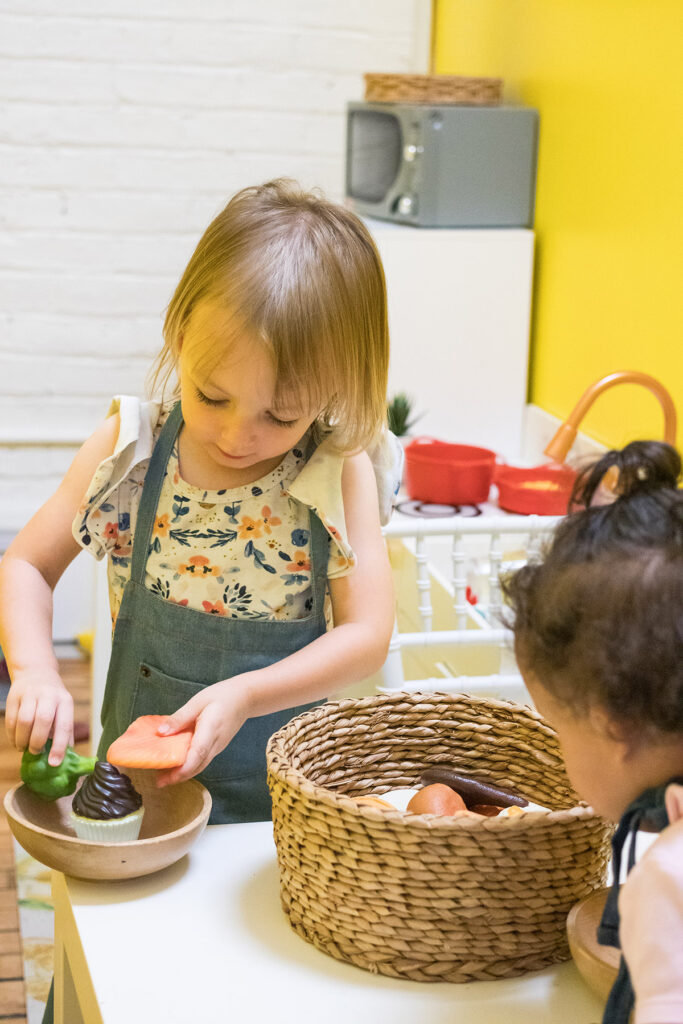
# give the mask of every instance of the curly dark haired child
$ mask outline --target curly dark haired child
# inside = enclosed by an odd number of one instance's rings
[[[598,933],[599,942],[622,948],[621,968],[605,1009],[604,1024],[626,1024],[635,1006],[634,1024],[676,1024],[683,1021],[683,491],[678,488],[682,460],[672,446],[654,442],[634,442],[622,450],[610,452],[579,477],[574,494],[574,512],[561,522],[541,563],[524,566],[504,584],[514,617],[515,649],[520,668],[536,706],[558,732],[569,776],[577,792],[603,816],[619,823],[613,842],[615,880]],[[635,835],[639,829],[661,833],[636,865]],[[628,840],[628,873],[619,889],[621,855]]]

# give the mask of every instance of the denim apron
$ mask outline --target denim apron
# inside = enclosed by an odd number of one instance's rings
[[[161,490],[173,445],[183,422],[180,403],[176,404],[163,427],[153,451],[143,489],[134,534],[130,579],[126,584],[114,632],[112,652],[101,713],[103,732],[97,756],[104,759],[109,746],[137,716],[151,714],[170,715],[207,685],[275,663],[309,644],[326,630],[324,611],[329,537],[319,517],[310,511],[312,608],[308,618],[295,620],[231,619],[170,603],[144,586],[145,570]],[[211,793],[213,804],[209,824],[270,820],[271,803],[266,781],[265,747],[270,736],[297,714],[316,706],[316,702],[248,719],[221,753],[197,777]]]

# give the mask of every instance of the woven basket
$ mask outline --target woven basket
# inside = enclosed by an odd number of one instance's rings
[[[364,77],[365,83],[365,100],[369,102],[420,103],[439,105],[453,104],[470,105],[497,105],[501,103],[502,95],[502,80],[497,78],[486,78],[436,75],[390,74],[366,73]]]
[[[565,774],[555,734],[529,707],[463,696],[400,693],[327,703],[296,718],[270,739],[267,756],[283,907],[297,933],[331,956],[377,973],[419,981],[463,981],[513,976],[569,959],[565,920],[572,905],[605,883],[611,828],[588,808],[578,804]],[[553,811],[479,820],[468,816],[407,815],[356,803],[348,797],[414,786],[427,766],[443,763],[512,788]]]

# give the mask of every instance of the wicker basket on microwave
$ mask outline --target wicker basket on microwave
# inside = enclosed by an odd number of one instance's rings
[[[565,922],[571,906],[605,883],[611,827],[575,798],[565,773],[555,734],[530,707],[458,695],[398,693],[327,703],[294,719],[270,739],[267,755],[282,904],[296,933],[330,955],[373,972],[419,981],[462,981],[509,977],[569,959]],[[357,803],[351,798],[416,785],[427,766],[443,763],[514,789],[552,811],[528,812],[513,818],[413,815]]]
[[[496,78],[388,73],[366,73],[364,77],[365,85],[365,100],[369,102],[383,102],[444,105],[452,104],[465,105],[499,105],[502,99],[502,79]]]

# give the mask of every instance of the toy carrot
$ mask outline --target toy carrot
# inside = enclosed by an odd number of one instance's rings
[[[145,715],[134,720],[124,733],[111,744],[107,752],[107,760],[116,767],[150,769],[166,769],[179,766],[185,762],[193,734],[193,730],[187,730],[171,735],[159,735],[157,731],[159,726],[166,721],[168,716],[158,715]]]

